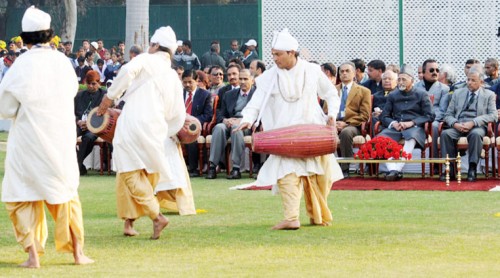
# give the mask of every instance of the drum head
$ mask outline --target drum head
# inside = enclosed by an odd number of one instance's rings
[[[95,107],[95,108],[91,110],[88,116],[87,125],[88,130],[94,134],[98,134],[103,131],[106,127],[106,126],[109,121],[109,114],[107,111],[104,115],[100,116],[96,114],[98,107]]]

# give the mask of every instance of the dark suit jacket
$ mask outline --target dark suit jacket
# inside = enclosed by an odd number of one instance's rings
[[[359,85],[361,85],[369,89],[370,90],[372,95],[379,91],[383,91],[382,82],[382,81],[377,85],[376,81],[370,79]]]
[[[232,90],[232,86],[231,84],[227,84],[219,89],[217,94],[218,94],[219,99],[218,104],[214,109],[220,110],[222,101],[223,101],[224,95],[231,90]],[[217,111],[217,114],[219,114],[219,111]]]
[[[199,120],[202,125],[206,122],[210,122],[212,118],[213,114],[213,110],[211,100],[211,96],[210,92],[200,88],[196,89],[193,100],[192,105],[191,115],[195,117]],[[185,102],[188,96],[186,91],[184,91],[184,100]]]
[[[222,123],[223,119],[235,117],[235,111],[234,111],[238,97],[240,94],[240,90],[242,89],[235,89],[226,93],[222,101],[220,112],[221,113],[217,113],[217,123]],[[250,101],[252,97],[255,90],[255,87],[253,86],[250,91],[247,97],[248,97],[248,102]]]

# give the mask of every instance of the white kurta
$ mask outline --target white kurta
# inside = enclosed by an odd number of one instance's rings
[[[185,161],[181,156],[178,149],[177,142],[171,138],[167,138],[164,143],[165,147],[165,153],[168,165],[171,171],[171,175],[169,179],[161,175],[158,183],[155,188],[155,192],[175,189],[180,188],[188,188],[188,183],[186,175],[186,170],[187,172]]]
[[[75,148],[76,144],[76,128],[74,120],[74,98],[78,89],[78,82],[70,62],[62,53],[48,48],[35,47],[18,57],[0,85],[0,118],[12,118],[13,122],[9,134],[5,167],[5,175],[2,186],[2,202],[19,202],[44,200],[52,204],[59,204],[67,202],[76,196],[79,183],[79,173]]]
[[[126,103],[117,122],[113,144],[114,164],[117,172],[127,172],[135,170],[144,169],[149,173],[158,173],[168,179],[171,175],[165,154],[164,140],[177,133],[184,124],[185,116],[185,111],[182,92],[182,86],[177,74],[171,67],[170,57],[164,52],[157,52],[153,54],[145,53],[138,56],[122,67],[118,75],[114,80],[113,84],[108,90],[107,96],[111,99],[118,99],[126,89],[127,91],[123,99]]]
[[[242,123],[253,123],[257,120],[260,112],[264,131],[300,124],[326,124],[327,118],[318,103],[318,96],[327,102],[330,115],[337,115],[340,104],[337,90],[326,77],[318,65],[306,62],[299,58],[297,64],[290,70],[282,70],[275,66],[265,72],[256,79],[257,88],[251,100],[242,112],[243,116]],[[339,180],[343,177],[341,170],[332,153],[329,157],[332,161],[333,169],[322,169],[318,157],[306,158],[307,159],[290,158],[274,155],[270,155],[260,170],[256,181],[256,185],[276,185],[278,180],[293,172],[298,176],[320,175],[329,170],[333,171],[333,181]]]

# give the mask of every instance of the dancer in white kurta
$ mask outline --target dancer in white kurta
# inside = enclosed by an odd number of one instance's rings
[[[170,27],[161,27],[153,35],[148,53],[141,54],[122,67],[99,107],[97,114],[103,114],[111,104],[112,100],[120,98],[126,89],[127,92],[123,99],[126,103],[117,122],[113,143],[114,166],[117,172],[117,206],[118,216],[125,220],[124,235],[131,236],[138,234],[133,228],[133,221],[142,216],[147,215],[154,221],[152,239],[158,239],[162,231],[168,224],[168,219],[161,214],[158,202],[154,195],[154,189],[160,176],[170,180],[171,174],[165,153],[164,142],[170,134],[176,134],[184,124],[185,110],[182,95],[182,86],[175,71],[171,67],[170,55],[177,47],[175,34]]]
[[[48,43],[53,34],[50,24],[51,17],[42,11],[30,6],[22,18],[23,39],[30,49],[17,59],[0,85],[0,118],[12,118],[12,126],[9,132],[5,165],[5,174],[2,186],[2,202],[5,202],[12,222],[17,240],[29,254],[29,259],[20,266],[34,268],[40,267],[38,256],[43,253],[47,237],[47,227],[44,208],[44,202],[55,221],[55,236],[56,250],[64,252],[73,252],[76,265],[94,262],[83,254],[84,234],[81,206],[78,195],[79,173],[75,151],[76,141],[76,127],[74,121],[74,98],[78,89],[78,83],[70,62],[62,53],[52,50]]]
[[[322,72],[319,66],[305,61],[298,57],[298,42],[285,30],[275,34],[272,45],[272,53],[276,66],[266,71],[256,79],[257,89],[252,99],[242,112],[243,117],[240,129],[250,128],[254,122],[262,121],[264,131],[300,124],[325,124],[334,125],[334,118],[325,115],[318,103],[318,97],[325,100],[328,105],[328,115],[337,115],[340,104],[338,94],[335,88]],[[327,204],[327,198],[333,182],[342,178],[342,172],[333,154],[301,159],[270,155],[260,170],[257,179],[257,185],[276,185],[281,194],[284,208],[285,219],[272,229],[296,229],[300,228],[299,214],[302,187],[304,191],[307,211],[310,218],[310,223],[317,225],[329,225],[332,220],[332,216]]]

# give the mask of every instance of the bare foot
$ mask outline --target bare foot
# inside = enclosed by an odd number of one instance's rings
[[[34,246],[32,244],[28,249],[29,258],[26,261],[19,265],[19,267],[26,268],[40,268],[39,257],[37,252]]]
[[[297,220],[290,221],[284,220],[273,227],[271,228],[274,230],[296,230],[300,228],[300,222]]]
[[[84,254],[82,245],[80,245],[79,241],[78,241],[76,236],[70,228],[73,244],[73,253],[75,264],[76,265],[82,265],[91,264],[95,261],[91,259]]]
[[[310,225],[321,226],[330,226],[331,224],[327,222],[323,222],[319,224],[317,224],[315,223],[313,218],[310,218]]]
[[[82,265],[91,264],[95,262],[95,261],[88,257],[82,253],[77,256],[73,257],[75,258],[75,264],[78,265]]]
[[[26,268],[40,268],[40,265],[38,261],[36,262],[34,262],[29,259],[23,263],[19,265],[19,267]]]
[[[126,219],[124,225],[124,235],[127,236],[135,236],[140,234],[133,228],[133,224],[135,220],[136,219]]]
[[[153,220],[153,224],[154,232],[150,239],[155,240],[159,239],[162,231],[164,228],[168,226],[169,222],[168,218],[167,218],[160,213],[157,218]]]

